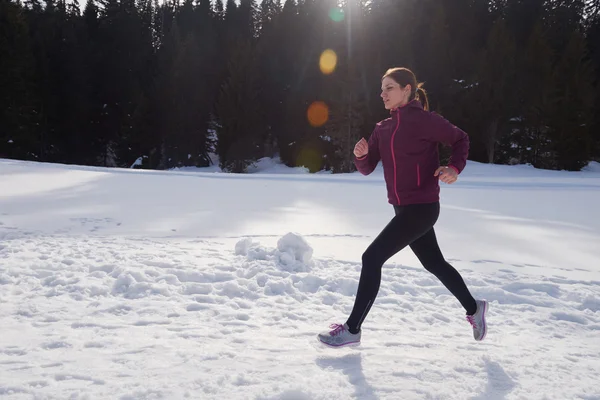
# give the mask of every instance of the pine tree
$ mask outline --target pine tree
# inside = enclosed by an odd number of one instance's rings
[[[266,105],[264,110],[269,126],[269,130],[282,162],[289,166],[296,166],[301,158],[300,154],[305,136],[307,123],[306,112],[310,103],[304,92],[311,89],[305,79],[305,70],[311,62],[316,62],[316,56],[306,55],[306,40],[302,33],[305,29],[298,5],[296,0],[286,0],[279,16],[274,22],[274,31],[272,37],[272,44],[266,43],[270,40],[268,35],[261,42],[264,56],[260,58],[263,65],[262,74],[271,84],[261,93]],[[271,51],[275,52],[274,57],[268,57]]]
[[[236,26],[239,37],[244,38],[257,37],[258,31],[258,8],[256,0],[239,0],[240,2],[237,11],[237,24]]]
[[[545,10],[549,39],[550,44],[556,52],[557,56],[564,52],[571,39],[571,33],[580,29],[584,20],[585,0],[554,0],[545,2],[546,9]]]
[[[541,22],[534,27],[521,58],[521,75],[518,81],[519,96],[522,100],[519,105],[522,112],[516,125],[518,136],[511,139],[511,148],[519,148],[519,153],[513,156],[518,157],[520,162],[530,163],[537,167],[543,167],[551,144],[548,129],[552,112],[554,110],[556,99],[555,86],[552,63],[554,56],[545,36]]]
[[[336,74],[336,92],[335,100],[331,101],[331,106],[330,117],[325,129],[325,133],[335,147],[335,160],[331,161],[333,165],[332,172],[350,172],[355,171],[353,150],[355,145],[362,136],[366,136],[363,131],[365,120],[365,115],[364,111],[366,102],[365,98],[361,95],[360,84],[360,76],[354,64],[343,65]]]
[[[548,0],[511,0],[506,2],[506,6],[502,11],[507,21],[508,28],[513,32],[517,45],[525,45],[530,37],[537,24],[542,22],[542,18],[544,14],[544,7]]]
[[[223,2],[222,0],[216,0],[215,3],[215,11],[216,17],[218,20],[222,20],[224,17],[224,12],[225,14]]]
[[[210,107],[206,84],[208,82],[203,75],[207,67],[206,59],[202,58],[199,49],[199,45],[195,34],[188,34],[179,44],[176,57],[169,74],[169,96],[172,106],[168,118],[170,122],[166,137],[171,145],[171,166],[205,166],[209,165],[210,159],[208,153],[208,122]]]
[[[600,17],[600,0],[586,0],[585,3],[585,12],[588,18],[589,19],[593,19],[599,17]]]
[[[500,17],[494,24],[488,38],[488,44],[478,60],[476,75],[471,84],[473,85],[471,101],[478,105],[477,110],[470,110],[474,113],[470,117],[475,123],[470,127],[474,133],[480,131],[480,135],[473,135],[474,151],[484,151],[478,156],[490,164],[496,161],[496,149],[502,135],[506,133],[507,121],[513,117],[515,96],[514,85],[516,74],[515,58],[516,56],[515,45],[512,35],[508,31],[504,20]]]
[[[37,127],[37,105],[34,82],[34,59],[31,50],[28,25],[23,8],[13,2],[0,2],[0,55],[0,89],[0,142],[0,157],[7,157],[20,159],[37,160],[40,153],[40,142]]]
[[[258,102],[259,95],[257,62],[254,55],[254,47],[251,40],[240,41],[231,54],[228,66],[228,75],[223,84],[216,105],[216,111],[218,120],[217,133],[218,142],[217,151],[220,161],[220,166],[223,170],[237,173],[245,172],[247,168],[259,158],[262,151],[260,138],[262,137],[263,123]]]
[[[342,9],[344,16],[344,20],[332,26],[333,36],[341,39],[330,44],[339,49],[337,56],[337,64],[330,76],[325,79],[326,83],[323,87],[329,108],[329,118],[325,126],[324,137],[333,147],[333,153],[327,164],[335,172],[351,172],[355,170],[353,150],[356,143],[364,134],[365,125],[368,118],[367,99],[369,91],[363,86],[365,68],[364,59],[368,49],[368,44],[365,38],[366,34],[365,23],[368,11],[367,5],[361,0],[347,0],[342,3]]]
[[[586,27],[586,41],[588,46],[590,59],[595,70],[595,88],[596,93],[600,93],[600,0],[588,1],[588,10],[587,8],[588,17]],[[593,113],[595,116],[594,122],[591,129],[594,145],[592,152],[592,158],[600,162],[600,97],[597,96],[595,100],[595,110]]]
[[[261,4],[258,18],[259,22],[259,32],[260,36],[257,43],[257,57],[259,72],[259,78],[261,90],[260,99],[261,108],[265,119],[265,129],[263,140],[265,147],[265,156],[273,157],[276,152],[276,133],[282,130],[283,118],[283,80],[287,74],[284,68],[282,57],[281,38],[278,34],[281,21],[281,15],[282,11],[280,2],[275,0],[264,0]]]
[[[97,163],[106,166],[129,166],[140,154],[143,145],[139,143],[139,135],[134,127],[134,116],[139,114],[138,108],[148,95],[147,91],[151,86],[153,69],[152,62],[155,38],[149,30],[152,26],[150,16],[149,5],[144,3],[138,8],[134,0],[121,1],[113,0],[106,0],[103,7],[99,10],[97,31],[94,40],[96,53],[93,68],[93,87],[94,95],[92,111],[92,117],[96,122],[95,146]]]
[[[594,102],[597,97],[594,85],[593,67],[588,57],[585,41],[581,32],[573,32],[565,50],[555,71],[555,79],[558,98],[550,127],[550,131],[554,151],[555,169],[579,170],[589,162],[591,152],[591,126],[593,122],[593,116]]]
[[[448,109],[442,109],[440,105],[452,106],[452,97],[454,82],[451,78],[457,76],[453,55],[453,50],[454,46],[446,15],[445,7],[443,3],[436,6],[434,10],[429,24],[423,28],[422,41],[420,46],[421,54],[418,60],[418,70],[417,79],[421,76],[426,78],[426,88],[431,96],[431,108],[441,113],[446,113]]]
[[[52,142],[51,160],[68,163],[86,163],[89,159],[87,155],[91,152],[89,145],[94,139],[88,128],[88,123],[91,112],[92,80],[89,65],[85,57],[86,49],[89,43],[85,24],[77,9],[72,8],[62,14],[60,36],[57,41],[55,58],[60,59],[60,64],[54,68],[55,80],[61,84],[53,90],[60,93],[60,99],[57,103],[57,109],[53,112],[57,115]]]
[[[238,6],[234,0],[227,0],[225,12],[224,17],[223,15],[224,22],[228,29],[228,31],[232,31],[235,29],[237,21],[237,16]]]
[[[281,5],[280,1],[272,0],[262,0],[260,6],[260,11],[258,12],[257,25],[257,32],[260,36],[262,38],[266,31],[268,31],[269,25],[272,25],[274,20],[278,15],[281,11]]]
[[[79,163],[86,165],[93,165],[97,164],[96,160],[101,150],[98,147],[98,138],[102,135],[100,121],[103,103],[96,88],[102,84],[99,83],[102,71],[98,69],[98,61],[101,57],[100,44],[101,39],[100,32],[100,10],[94,0],[87,0],[82,19],[81,32],[78,36],[80,41],[84,44],[80,52],[82,67],[86,72],[87,80],[85,84],[81,89],[84,94],[86,112],[83,118],[81,130],[80,134],[75,145],[77,147],[76,154],[72,162]]]

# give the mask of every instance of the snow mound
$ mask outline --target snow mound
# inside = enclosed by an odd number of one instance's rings
[[[264,157],[257,160],[247,167],[246,173],[251,174],[282,174],[286,175],[295,174],[311,174],[308,168],[303,166],[291,167],[287,166],[279,157]],[[212,164],[207,167],[195,167],[191,166],[185,167],[175,167],[171,169],[174,171],[192,172],[213,173],[219,173],[228,174],[220,168],[218,155],[210,153],[210,157]]]
[[[270,255],[272,255],[272,251],[267,250],[266,248],[255,242],[250,238],[244,238],[236,243],[235,248],[235,255],[246,256],[248,261],[259,260],[267,260]]]
[[[289,174],[308,174],[310,173],[309,169],[303,166],[293,167],[289,167],[282,162],[279,157],[265,157],[258,160],[252,165],[248,167],[247,171],[248,173]]]
[[[236,243],[235,248],[235,254],[238,255],[247,256],[250,250],[255,247],[256,243],[255,244],[251,238],[244,238]]]
[[[598,162],[593,162],[595,161],[591,162],[585,167],[582,170],[587,172],[600,173],[600,163]]]
[[[268,249],[253,241],[252,238],[245,238],[238,241],[235,246],[235,254],[239,256],[245,256],[248,261],[263,260],[269,260],[275,262],[279,269],[289,272],[308,272],[312,264],[313,249],[308,243],[305,238],[300,235],[293,233],[288,233],[278,240],[276,249]]]
[[[313,253],[313,249],[302,236],[293,233],[289,233],[280,238],[277,244],[280,260],[287,265],[299,262],[303,264],[307,264],[311,262]]]
[[[171,293],[168,288],[168,284],[164,283],[159,284],[150,282],[140,273],[132,271],[125,271],[117,277],[112,287],[112,294],[116,296],[121,295],[125,298],[130,299],[138,299],[155,295],[160,295],[168,297],[172,294]]]

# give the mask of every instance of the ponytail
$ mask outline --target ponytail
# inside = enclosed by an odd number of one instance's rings
[[[424,88],[422,87],[423,83],[419,83],[417,87],[415,95],[415,98],[419,100],[420,101],[422,105],[424,110],[429,111],[429,102],[427,94]]]

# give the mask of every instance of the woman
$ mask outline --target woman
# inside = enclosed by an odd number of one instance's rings
[[[440,189],[439,180],[449,184],[454,183],[466,165],[469,143],[468,135],[437,114],[430,112],[426,92],[417,82],[413,72],[405,68],[394,68],[387,71],[382,80],[382,98],[386,109],[390,110],[392,117],[378,123],[367,143],[363,137],[356,145],[354,151],[356,168],[364,175],[370,174],[381,160],[383,167],[389,202],[394,207],[395,216],[366,250],[362,257],[362,268],[354,306],[346,324],[332,324],[330,330],[321,333],[317,336],[322,343],[335,347],[361,343],[361,326],[376,298],[380,284],[382,267],[387,260],[407,246],[411,248],[425,268],[436,276],[457,299],[466,310],[466,317],[472,326],[475,340],[480,341],[485,338],[487,330],[485,316],[488,306],[486,300],[474,300],[461,276],[444,258],[439,248],[433,227],[440,213],[439,195]],[[448,166],[439,166],[438,142],[452,145],[452,155]]]

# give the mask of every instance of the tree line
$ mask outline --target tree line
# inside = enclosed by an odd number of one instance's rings
[[[259,5],[256,0],[88,0],[82,11],[77,0],[0,0],[0,157],[74,164],[158,169],[210,165],[212,153],[225,171],[242,172],[258,158],[278,155],[288,166],[306,166],[312,171],[327,169],[337,172],[353,171],[352,148],[361,137],[368,138],[376,122],[387,117],[379,96],[381,75],[390,67],[403,66],[413,69],[429,94],[431,107],[471,135],[470,160],[503,164],[528,163],[540,168],[577,170],[600,157],[600,0],[262,0]]]

